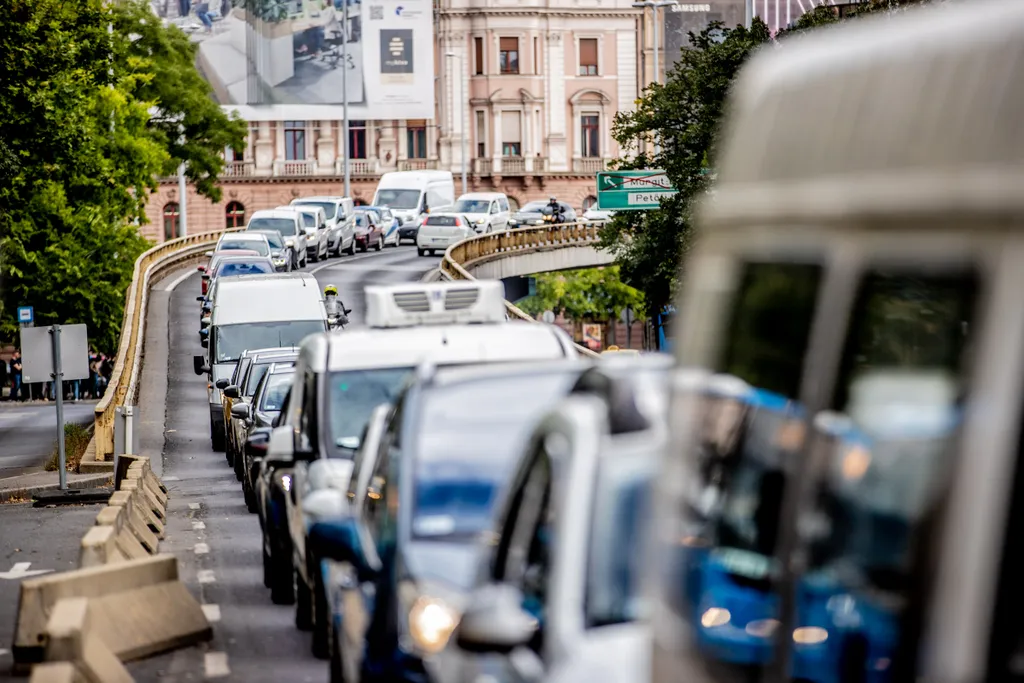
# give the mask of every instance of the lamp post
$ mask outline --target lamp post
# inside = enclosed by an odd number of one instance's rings
[[[650,7],[652,9],[653,21],[653,58],[654,82],[660,84],[659,43],[658,18],[658,10],[661,8],[678,4],[678,0],[645,0],[638,2],[633,2],[632,7],[643,9]],[[655,153],[660,153],[660,146],[655,142]]]
[[[343,123],[344,157],[343,162],[344,184],[344,197],[350,197],[350,145],[347,79],[348,64],[347,53],[348,33],[349,29],[348,18],[348,8],[350,0],[343,0],[342,43],[342,79],[343,101]]]
[[[467,149],[468,141],[461,111],[461,106],[457,107],[453,107],[453,125],[455,111],[457,111],[460,118],[460,123],[459,128],[461,140],[461,168],[462,194],[468,193],[467,182]],[[445,53],[445,57],[457,60],[459,67],[459,86],[460,102],[464,96],[462,84],[462,59],[461,55],[450,51]]]

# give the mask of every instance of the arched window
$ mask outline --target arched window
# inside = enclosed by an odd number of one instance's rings
[[[179,220],[180,215],[179,204],[175,202],[170,202],[163,207],[164,239],[165,241],[174,239],[178,236]]]
[[[245,225],[245,208],[240,202],[234,201],[230,201],[226,208],[226,227],[229,228],[241,227]]]
[[[514,214],[519,211],[520,206],[520,202],[515,198],[511,196],[507,196],[510,212]]]
[[[590,195],[584,199],[582,204],[582,208],[584,212],[596,206],[597,202],[597,197]]]
[[[353,199],[353,205],[356,206],[366,206],[368,205],[366,201],[361,198],[358,198],[358,197]]]

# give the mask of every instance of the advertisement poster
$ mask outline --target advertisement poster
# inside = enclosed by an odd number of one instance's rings
[[[177,25],[198,44],[197,65],[220,104],[250,120],[317,120],[342,118],[343,92],[347,91],[350,119],[434,118],[434,84],[432,4],[427,0],[222,0],[208,3],[189,0],[151,0],[155,13],[165,21]]]

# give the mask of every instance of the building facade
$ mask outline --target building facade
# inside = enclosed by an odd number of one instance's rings
[[[629,0],[441,0],[435,4],[435,120],[350,121],[349,137],[351,194],[357,203],[369,203],[381,173],[400,170],[441,169],[454,172],[458,194],[464,167],[470,191],[503,191],[515,206],[554,195],[583,211],[596,201],[596,174],[620,153],[610,134],[615,112],[631,109],[640,92],[638,30],[642,15]],[[301,195],[343,193],[344,134],[342,121],[251,121],[244,149],[226,150],[227,166],[222,178],[223,201],[215,204],[187,189],[187,228],[189,233],[244,225],[251,212],[284,204]],[[176,178],[165,178],[149,200],[144,234],[155,242],[180,236],[181,201]]]

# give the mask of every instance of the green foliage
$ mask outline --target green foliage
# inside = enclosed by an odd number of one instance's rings
[[[621,281],[618,266],[612,266],[542,274],[536,275],[536,293],[520,302],[520,308],[535,316],[547,310],[564,314],[566,318],[576,321],[593,320],[605,320],[618,317],[626,307],[632,308],[638,316],[643,315],[644,307],[643,294]]]
[[[241,142],[245,127],[228,119],[209,97],[209,88],[192,67],[194,49],[178,29],[161,27],[144,0],[125,0],[114,5],[101,0],[9,0],[0,10],[0,34],[5,38],[0,58],[0,242],[0,339],[17,340],[16,306],[33,305],[37,324],[87,323],[92,343],[108,351],[116,348],[123,312],[124,295],[136,259],[147,246],[134,224],[145,219],[143,211],[147,195],[156,188],[156,178],[186,159],[198,189],[211,196],[218,194],[212,184],[221,167],[218,157],[225,145]],[[180,131],[193,136],[184,146],[176,144]],[[184,121],[179,131],[170,121]]]
[[[66,471],[73,473],[79,473],[80,464],[92,435],[92,431],[88,427],[73,423],[65,423],[64,428],[65,450],[65,459]],[[59,451],[55,441],[50,457],[44,468],[45,471],[57,471],[59,467]]]
[[[692,241],[692,201],[706,194],[711,180],[706,171],[714,154],[714,144],[727,93],[736,74],[753,50],[771,39],[769,29],[761,20],[755,20],[751,28],[724,28],[721,23],[714,23],[698,34],[691,34],[691,47],[684,50],[666,77],[665,84],[650,84],[634,111],[616,114],[612,134],[626,156],[617,163],[620,169],[663,168],[679,193],[663,200],[660,211],[621,212],[601,229],[601,245],[616,255],[625,282],[643,292],[650,311],[658,312],[672,300],[680,258]],[[661,152],[652,156],[645,154],[648,144],[661,144]]]

